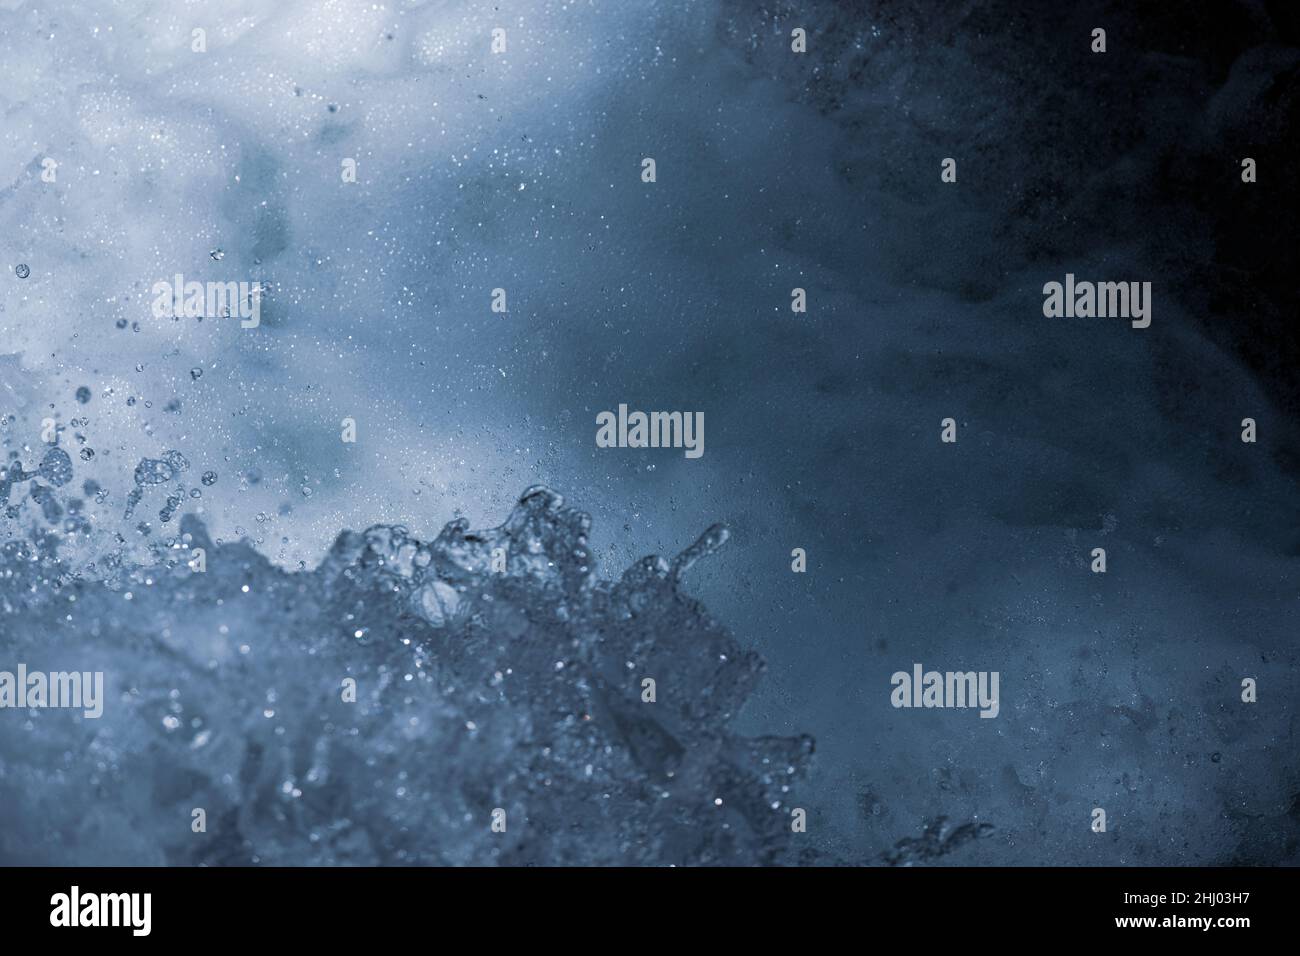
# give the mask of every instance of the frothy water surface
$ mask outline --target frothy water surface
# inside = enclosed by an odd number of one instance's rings
[[[761,674],[763,665],[678,586],[689,565],[722,545],[728,532],[716,525],[676,559],[645,558],[615,582],[596,578],[588,545],[589,518],[544,487],[529,488],[501,527],[472,532],[462,518],[425,543],[397,525],[343,532],[315,570],[279,569],[247,542],[215,543],[197,516],[182,516],[179,534],[153,542],[146,561],[64,547],[63,535],[47,527],[0,549],[0,653],[33,668],[105,672],[106,702],[100,720],[62,709],[0,713],[0,864],[742,864],[796,862],[800,845],[790,826],[796,784],[813,750],[811,738],[741,738],[728,726]],[[189,463],[170,453],[137,466],[131,508],[152,486],[177,481]],[[38,472],[51,482],[72,466],[66,455]],[[505,810],[506,832],[492,832],[491,813]],[[203,809],[207,832],[193,833],[194,810]],[[642,700],[647,677],[655,682],[655,702]],[[206,571],[193,569],[200,548]]]

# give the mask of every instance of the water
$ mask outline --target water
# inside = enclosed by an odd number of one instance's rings
[[[792,862],[803,845],[789,827],[799,782],[813,749],[810,737],[742,738],[728,727],[762,672],[762,663],[678,586],[691,565],[722,545],[728,533],[716,525],[676,559],[646,558],[614,581],[597,578],[588,546],[590,519],[544,487],[528,488],[501,526],[476,532],[457,519],[426,543],[389,524],[341,534],[317,568],[293,572],[277,568],[247,542],[217,544],[193,514],[181,517],[179,535],[151,541],[145,560],[131,560],[122,546],[68,560],[55,520],[0,548],[0,643],[6,659],[38,668],[105,672],[106,700],[102,719],[84,719],[79,711],[33,710],[0,722],[0,863],[95,864],[744,864]],[[179,455],[140,461],[134,491],[172,482],[185,470]],[[48,452],[39,474],[72,469],[55,451]],[[506,811],[504,834],[489,827],[496,808]],[[204,810],[207,832],[192,832],[196,808]],[[642,701],[645,678],[655,680],[655,702]],[[347,679],[355,681],[355,701],[344,700]],[[206,571],[192,569],[201,548]]]
[[[1204,21],[1170,18],[1159,31],[1115,7],[1106,26],[1130,53],[1178,64],[1172,73],[1107,69],[1059,29],[1025,30],[1003,17],[918,16],[856,4],[819,4],[807,55],[790,52],[790,9],[749,3],[510,5],[511,52],[489,53],[483,4],[289,0],[241,3],[241,27],[198,56],[163,4],[23,4],[21,28],[4,31],[8,179],[0,219],[15,241],[0,286],[0,543],[21,541],[44,566],[38,615],[1,616],[0,668],[18,634],[76,662],[98,651],[119,684],[152,674],[163,704],[146,722],[216,782],[196,786],[135,739],[119,760],[120,714],[40,750],[46,762],[18,797],[23,741],[2,744],[0,829],[11,856],[102,859],[154,857],[160,828],[188,857],[193,793],[228,811],[257,803],[226,751],[296,714],[272,676],[294,682],[320,666],[291,642],[316,639],[252,582],[216,598],[161,574],[188,511],[226,542],[248,533],[261,561],[303,576],[267,575],[291,606],[319,599],[315,569],[340,529],[404,523],[424,542],[463,510],[478,528],[501,523],[525,486],[543,481],[594,515],[594,574],[616,582],[628,566],[648,580],[627,606],[648,615],[663,598],[648,584],[675,575],[771,667],[728,728],[748,734],[815,735],[818,751],[793,793],[809,813],[808,844],[857,862],[1110,865],[1296,862],[1300,846],[1294,614],[1300,556],[1295,356],[1288,346],[1292,238],[1293,178],[1268,172],[1287,130],[1289,58],[1277,55],[1275,13],[1222,19],[1243,60],[1206,57]],[[1091,278],[1159,280],[1152,329],[1045,320],[1040,289],[1069,271]],[[596,449],[593,414],[619,403],[707,411],[706,456]],[[1001,671],[1002,716],[892,709],[890,675],[913,664]],[[176,277],[274,283],[258,325],[155,317],[151,284]],[[198,690],[168,684],[162,630],[188,642],[239,640],[258,693],[221,681],[207,714],[195,714]],[[382,758],[360,742],[352,752],[386,797],[356,781],[325,818],[388,833],[390,804],[420,789],[366,764]],[[448,577],[411,595],[410,618],[446,641],[476,605]],[[299,606],[351,655],[376,654],[383,627]],[[40,474],[46,418],[55,419],[75,477],[63,486]],[[432,738],[401,757],[456,776],[472,757]],[[703,792],[690,820],[722,839],[735,803]],[[693,535],[725,518],[734,540],[687,571]],[[63,603],[44,581],[117,581],[113,594]],[[52,733],[54,715],[2,712],[5,738]],[[659,714],[688,679],[675,664],[657,677]],[[515,805],[480,787],[470,830],[500,798],[516,837]],[[1262,161],[1257,184],[1234,176],[1246,142]],[[694,668],[694,649],[667,629],[653,638]],[[333,662],[317,676],[332,707],[342,681]],[[558,653],[535,665],[552,678],[578,666]],[[1243,445],[1236,428],[1246,415],[1259,421],[1260,443]],[[300,790],[310,763],[266,784]],[[208,576],[227,576],[225,544],[210,552]],[[957,156],[961,183],[941,183],[939,161]],[[939,422],[960,421],[960,444],[940,445]],[[564,802],[607,813],[601,790]],[[1087,570],[1093,547],[1109,549],[1108,574]],[[8,601],[28,600],[22,580],[0,578]],[[641,157],[658,159],[658,184],[640,182]],[[358,182],[340,181],[342,158],[359,158]],[[489,292],[507,288],[509,312],[491,313]],[[1109,834],[1091,832],[1094,807],[1111,814]],[[789,311],[794,286],[808,290],[808,313]],[[180,449],[193,463],[178,474],[162,450]],[[568,602],[556,606],[560,627],[583,619]],[[1258,704],[1240,700],[1245,677],[1259,680]],[[791,573],[793,548],[807,549],[808,572]],[[445,830],[426,809],[418,837]]]
[[[73,472],[72,462],[68,454],[60,448],[52,447],[44,456],[38,470],[38,475],[46,479],[52,486],[59,487],[66,484],[71,480]]]

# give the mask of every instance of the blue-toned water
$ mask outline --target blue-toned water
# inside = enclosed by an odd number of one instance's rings
[[[104,671],[111,695],[98,722],[69,711],[0,709],[0,856],[30,862],[590,861],[1080,865],[1274,863],[1300,860],[1296,613],[1300,598],[1300,355],[1294,333],[1296,178],[1287,174],[1296,99],[1296,23],[1284,2],[1184,11],[1075,5],[1032,16],[1018,3],[683,0],[240,0],[0,1],[0,673],[19,665]],[[1000,713],[893,708],[890,675],[916,665],[1000,674]],[[1043,315],[1043,285],[1066,277],[1151,283],[1152,324]],[[597,415],[620,406],[700,414],[705,451],[599,447]],[[156,313],[157,284],[177,277],[261,289],[259,324],[247,328],[227,301],[203,317]],[[542,484],[593,516],[583,543],[576,514],[519,492]],[[1112,43],[1104,57],[1088,49],[1101,12]]]
[[[58,532],[77,533],[72,518],[0,552],[0,640],[5,656],[47,670],[104,671],[107,691],[100,719],[49,708],[7,713],[0,739],[0,861],[7,863],[224,864],[753,864],[796,860],[801,846],[790,828],[798,784],[813,746],[810,738],[742,737],[729,726],[763,669],[760,661],[678,588],[683,573],[726,540],[725,528],[713,528],[677,559],[647,558],[612,582],[595,575],[588,543],[589,519],[546,488],[530,488],[500,527],[475,532],[458,519],[427,543],[392,525],[342,533],[317,568],[292,573],[277,568],[246,541],[216,544],[200,521],[188,516],[156,541],[142,564],[108,552],[86,567],[61,555]],[[163,456],[135,470],[141,485],[171,483],[184,469],[161,476]],[[491,813],[505,811],[503,832],[491,830]],[[207,817],[201,833],[193,830],[196,808]]]

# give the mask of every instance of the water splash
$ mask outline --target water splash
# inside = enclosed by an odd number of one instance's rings
[[[169,450],[164,452],[161,459],[143,459],[136,466],[133,477],[136,486],[128,495],[123,518],[129,519],[144,496],[147,487],[155,485],[165,484],[180,477],[189,467],[189,461],[179,451]],[[185,489],[178,485],[175,494],[168,496],[166,504],[160,513],[160,519],[165,523],[170,520],[184,495]]]
[[[909,837],[898,841],[892,849],[882,854],[880,861],[886,865],[908,867],[920,864],[932,863],[975,841],[992,836],[996,829],[992,824],[973,820],[953,826],[945,816],[940,816],[924,825],[920,837]]]
[[[179,536],[154,544],[152,560],[139,565],[111,553],[72,572],[49,535],[0,547],[0,647],[6,659],[44,668],[104,671],[107,701],[99,721],[62,711],[5,712],[0,723],[0,803],[7,811],[0,833],[0,863],[235,864],[757,864],[791,862],[807,843],[790,831],[793,790],[812,752],[811,738],[741,737],[728,727],[762,672],[762,664],[678,587],[684,571],[727,539],[718,525],[675,559],[645,558],[614,582],[596,577],[588,544],[590,519],[541,486],[528,489],[501,526],[477,532],[454,520],[430,543],[395,525],[342,533],[317,568],[287,573],[244,542],[215,545],[197,517],[183,516]],[[140,463],[132,496],[177,480],[189,463],[168,453]],[[493,809],[506,810],[507,832],[491,832]],[[206,833],[190,830],[195,808],[206,814]],[[643,701],[645,679],[655,680],[655,701]],[[193,570],[194,549],[203,549],[206,571]],[[355,681],[355,701],[345,700],[345,680]]]

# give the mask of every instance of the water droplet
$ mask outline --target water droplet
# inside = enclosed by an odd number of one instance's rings
[[[67,483],[72,479],[73,471],[72,463],[68,454],[60,448],[55,447],[50,449],[43,458],[37,473],[55,487],[59,487]]]
[[[166,450],[162,456],[164,461],[172,468],[175,473],[179,473],[188,470],[189,466],[189,461],[180,452],[172,450]]]
[[[165,483],[173,478],[175,474],[175,470],[168,462],[155,459],[143,459],[137,466],[134,472],[134,480],[137,485],[148,485]]]
[[[679,554],[672,564],[672,574],[678,579],[701,558],[715,553],[729,540],[730,532],[726,526],[720,523],[713,525],[705,531],[695,543]]]

